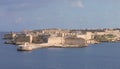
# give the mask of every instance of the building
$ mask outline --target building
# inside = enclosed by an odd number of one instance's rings
[[[79,34],[78,33],[77,38],[82,38],[86,40],[90,40],[94,38],[92,37],[94,37],[92,32],[87,32],[84,34]]]
[[[33,37],[32,39],[32,35],[28,34],[17,34],[15,38],[14,39],[15,44],[24,44],[25,42],[32,43]]]
[[[12,32],[8,34],[6,34],[4,35],[4,39],[15,39],[13,38],[17,35],[16,34]]]
[[[57,45],[72,45],[85,46],[86,44],[86,40],[82,38],[75,38],[71,37],[67,38],[61,37],[51,37],[49,38],[48,39],[48,44]]]
[[[49,37],[48,40],[48,44],[64,44],[64,38],[62,37]]]

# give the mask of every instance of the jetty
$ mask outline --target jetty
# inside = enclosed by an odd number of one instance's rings
[[[46,43],[40,44],[26,44],[26,43],[23,45],[18,45],[17,50],[20,51],[31,51],[36,49],[45,48],[78,48],[87,47],[88,45],[81,46],[79,45],[69,45],[55,44],[50,44]]]

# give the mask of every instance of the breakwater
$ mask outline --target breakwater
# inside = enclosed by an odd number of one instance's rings
[[[42,48],[78,48],[87,47],[88,45],[81,46],[79,45],[68,45],[56,44],[52,45],[54,44],[42,43],[44,44],[30,44],[18,45],[18,46],[17,50],[20,51],[29,51]]]

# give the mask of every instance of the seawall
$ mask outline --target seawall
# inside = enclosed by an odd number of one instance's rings
[[[22,51],[28,51],[41,48],[52,48],[50,47],[55,48],[76,48],[87,47],[88,45],[83,46],[79,45],[69,45],[55,44],[51,44],[46,43],[42,44],[32,44],[22,45],[18,45],[18,46],[17,50]]]

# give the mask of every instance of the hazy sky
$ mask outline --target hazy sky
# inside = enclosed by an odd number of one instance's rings
[[[115,27],[120,28],[120,0],[0,0],[0,31],[19,31],[25,29],[33,29],[50,28],[63,28],[67,29],[72,28],[76,29],[79,28],[85,29],[83,28],[117,28]]]

